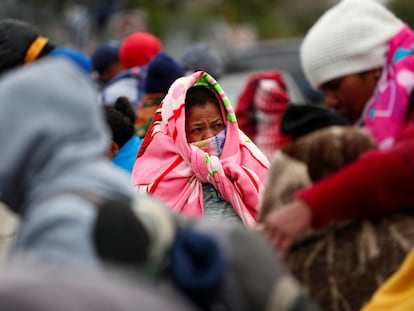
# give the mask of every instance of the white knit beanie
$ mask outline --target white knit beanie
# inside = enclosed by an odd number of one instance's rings
[[[308,32],[303,41],[300,53],[301,62],[304,73],[311,85],[316,89],[326,82],[345,75],[357,73],[383,66],[385,61],[387,42],[403,28],[404,23],[382,5],[374,0],[343,0],[323,14]]]

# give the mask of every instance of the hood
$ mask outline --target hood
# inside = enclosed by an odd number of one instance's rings
[[[104,120],[102,108],[97,101],[97,93],[89,77],[69,60],[57,58],[44,60],[6,75],[0,82],[0,159],[0,199],[16,212],[20,213],[38,200],[43,200],[62,192],[81,191],[109,195],[120,192],[127,196],[128,178],[111,165],[105,156],[109,145],[110,135]]]

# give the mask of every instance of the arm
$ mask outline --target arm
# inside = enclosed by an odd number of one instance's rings
[[[376,151],[368,152],[357,161],[331,177],[316,184],[311,188],[297,193],[296,198],[305,201],[311,210],[313,227],[318,228],[322,227],[333,221],[381,215],[410,206],[414,206],[414,124],[410,124],[403,133],[393,149],[386,152]]]
[[[316,184],[310,188],[297,193],[293,202],[285,207],[277,210],[270,214],[264,221],[264,226],[267,234],[275,246],[286,253],[291,245],[312,227],[320,228],[334,221],[378,215],[383,215],[387,213],[414,205],[414,124],[409,124],[395,145],[391,150],[386,152],[376,151],[368,152],[357,161],[343,169],[336,174]]]
[[[316,184],[311,188],[298,193],[295,197],[306,202],[311,210],[313,227],[320,228],[325,226],[334,221],[380,215],[414,204],[414,172],[397,154],[393,153],[369,152],[357,162],[342,170],[337,174]]]

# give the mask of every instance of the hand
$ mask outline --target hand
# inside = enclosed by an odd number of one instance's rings
[[[302,201],[296,200],[270,213],[263,222],[263,231],[275,248],[275,249],[279,251],[281,256],[285,258],[292,245],[306,233],[311,229],[312,217],[311,211],[307,204]]]

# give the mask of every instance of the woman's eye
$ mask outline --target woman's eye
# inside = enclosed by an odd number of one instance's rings
[[[215,128],[218,129],[222,129],[224,126],[225,125],[221,123],[217,123],[216,125],[215,123]]]
[[[332,82],[328,85],[328,89],[332,91],[337,91],[339,89],[341,85],[341,81],[337,80],[336,80]]]
[[[191,133],[193,134],[197,134],[201,133],[202,129],[200,128],[196,128],[192,130]]]

